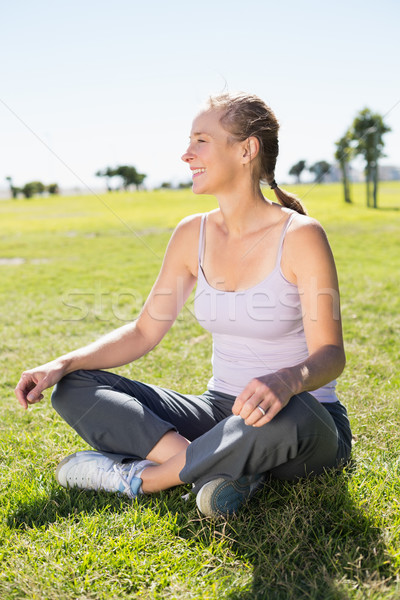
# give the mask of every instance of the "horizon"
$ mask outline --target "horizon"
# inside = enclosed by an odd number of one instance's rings
[[[293,164],[304,159],[310,165],[322,159],[333,164],[334,142],[342,136],[358,112],[366,106],[383,115],[392,132],[384,135],[386,157],[379,161],[382,166],[400,164],[400,88],[393,81],[399,67],[397,28],[400,6],[393,0],[383,0],[378,11],[373,1],[348,3],[339,0],[326,17],[316,0],[307,0],[300,6],[293,0],[287,0],[284,6],[269,5],[262,0],[249,0],[245,12],[240,0],[203,1],[201,11],[186,6],[182,0],[173,0],[167,4],[139,6],[119,0],[111,6],[104,0],[82,4],[73,0],[67,6],[41,0],[33,5],[23,0],[24,11],[20,10],[20,2],[10,5],[4,18],[1,46],[6,57],[0,68],[3,92],[0,98],[0,120],[2,135],[0,150],[0,187],[8,175],[19,188],[29,181],[40,180],[47,185],[56,181],[61,188],[101,188],[101,181],[93,175],[101,168],[128,163],[147,175],[146,186],[155,188],[164,181],[176,183],[190,180],[190,174],[180,158],[186,147],[192,118],[210,93],[241,90],[257,94],[273,107],[281,124],[280,147],[276,173],[278,183],[289,179],[288,171]],[[358,170],[362,169],[362,160],[352,162]]]

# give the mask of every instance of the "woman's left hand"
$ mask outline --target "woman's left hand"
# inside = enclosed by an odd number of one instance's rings
[[[260,427],[271,421],[288,403],[294,393],[286,381],[283,374],[277,372],[263,377],[253,379],[237,397],[233,405],[232,411],[234,415],[242,417],[247,425],[252,425],[256,427]]]

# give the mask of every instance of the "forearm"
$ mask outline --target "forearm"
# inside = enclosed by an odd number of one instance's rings
[[[345,355],[342,347],[333,345],[325,345],[310,355],[306,360],[299,364],[291,367],[281,369],[277,372],[293,393],[293,395],[306,391],[313,391],[323,386],[333,380],[341,374],[345,365]]]
[[[57,359],[63,366],[64,373],[67,374],[73,371],[81,369],[91,370],[96,369],[106,369],[113,368],[127,364],[139,358],[151,350],[155,345],[141,333],[140,329],[135,322],[123,326],[103,336],[94,342],[88,345],[68,353],[62,356]]]
[[[39,401],[43,398],[43,391],[55,385],[66,375],[74,371],[81,369],[91,370],[112,368],[126,364],[141,357],[154,347],[162,337],[162,331],[154,332],[152,337],[149,333],[144,336],[136,321],[111,332],[92,343],[55,359],[41,366],[23,372],[15,389],[15,393],[20,404],[24,408]]]

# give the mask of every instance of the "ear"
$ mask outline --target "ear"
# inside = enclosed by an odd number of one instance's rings
[[[257,137],[252,136],[248,138],[243,142],[242,151],[242,164],[246,164],[252,161],[258,155],[260,148],[260,143]]]

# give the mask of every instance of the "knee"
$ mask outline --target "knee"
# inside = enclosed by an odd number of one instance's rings
[[[63,408],[66,404],[67,400],[70,401],[71,395],[71,387],[72,389],[71,380],[71,374],[63,377],[55,386],[52,393],[51,398],[51,402],[53,407],[58,413],[62,415]]]
[[[52,392],[51,397],[51,403],[54,409],[59,413],[59,409],[62,404],[64,399],[64,395],[62,391],[63,386],[62,383],[63,380],[60,380],[55,386]]]

